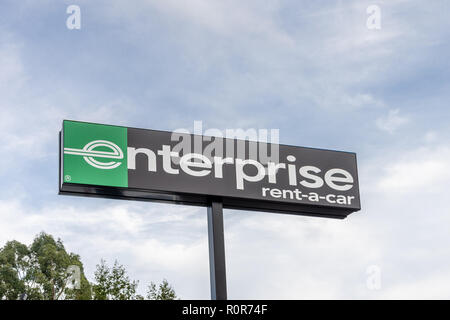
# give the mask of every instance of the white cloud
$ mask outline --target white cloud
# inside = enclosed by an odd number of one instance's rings
[[[383,166],[382,175],[377,183],[377,187],[388,194],[407,193],[419,191],[425,193],[439,192],[446,188],[450,183],[450,146],[440,146],[422,147],[416,150],[404,152],[396,159],[387,160]]]
[[[292,111],[319,107],[326,110],[353,111],[361,108],[385,106],[383,100],[368,90],[358,88],[365,83],[376,82],[383,74],[373,60],[387,61],[391,54],[382,49],[384,43],[390,43],[393,52],[396,48],[395,39],[402,36],[402,32],[393,27],[374,36],[365,27],[365,6],[342,3],[342,9],[331,6],[292,8],[298,15],[295,21],[285,22],[280,15],[291,8],[282,2],[262,5],[259,1],[237,1],[219,2],[199,0],[195,1],[144,1],[141,6],[132,7],[120,2],[114,2],[107,16],[109,21],[116,18],[127,22],[122,24],[128,34],[140,35],[131,41],[142,44],[142,32],[152,29],[154,20],[144,18],[144,11],[151,17],[155,10],[167,21],[162,30],[180,49],[180,53],[187,65],[194,80],[202,79],[209,74],[214,74],[212,82],[207,81],[200,91],[182,91],[178,93],[187,96],[185,100],[199,107],[215,110],[213,122],[236,123],[240,127],[250,126],[255,128],[255,123],[263,124],[267,119],[254,112],[246,121],[239,117],[250,105],[259,104],[267,98],[273,98]],[[335,19],[337,10],[345,13],[346,18],[342,20]],[[366,41],[366,37],[375,37],[378,41]],[[290,23],[299,24],[295,29]]]
[[[365,269],[370,264],[381,259],[381,244],[376,244],[371,240],[370,231],[362,224],[360,219],[332,220],[263,213],[245,213],[235,212],[227,217],[226,230],[226,246],[229,277],[230,295],[237,299],[244,299],[250,297],[257,299],[330,299],[355,296],[355,291],[365,286]],[[243,285],[247,290],[242,290]]]
[[[178,25],[187,24],[197,27],[204,33],[210,32],[213,36],[222,36],[234,38],[242,38],[250,36],[261,36],[272,41],[282,42],[286,44],[292,43],[290,37],[273,22],[280,3],[276,2],[262,4],[257,1],[247,1],[245,2],[234,0],[223,2],[218,1],[196,0],[169,0],[165,1],[150,0],[138,1],[138,5],[132,6],[125,5],[119,1],[112,2],[109,12],[114,15],[134,20],[135,24],[142,25],[146,20],[138,20],[135,18],[142,17],[142,11],[147,11],[158,10],[159,14],[167,16]]]
[[[376,120],[376,124],[379,129],[388,133],[392,134],[396,131],[401,127],[405,125],[410,121],[408,117],[400,115],[400,110],[398,109],[392,109],[394,110],[389,110],[388,115],[384,117],[381,117]]]
[[[428,131],[424,136],[423,140],[428,143],[432,143],[437,142],[439,136],[437,132],[432,130],[430,131]]]
[[[24,68],[19,56],[19,52],[20,50],[18,45],[5,41],[6,40],[11,37],[6,36],[0,43],[0,67],[2,71],[0,74],[0,91],[2,92],[2,96],[9,95],[16,93],[22,86],[27,79],[27,77],[24,71]]]
[[[406,299],[418,300],[416,299],[426,299],[435,300],[450,299],[450,274],[446,271],[440,271],[421,279],[412,278],[408,281],[403,281],[396,284],[382,293],[381,297],[384,299]]]

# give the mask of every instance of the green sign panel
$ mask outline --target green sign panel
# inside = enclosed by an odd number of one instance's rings
[[[67,183],[83,184],[118,187],[128,187],[127,150],[127,128],[123,127],[68,121],[64,121],[63,126],[63,180]]]

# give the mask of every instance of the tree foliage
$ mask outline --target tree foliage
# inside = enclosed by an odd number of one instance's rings
[[[161,284],[157,287],[155,283],[151,282],[151,283],[148,287],[147,295],[147,299],[152,300],[173,300],[177,299],[176,294],[173,288],[171,287],[166,279],[164,279]]]
[[[21,295],[25,294],[27,299],[46,300],[71,299],[90,299],[90,285],[85,276],[84,277],[83,266],[78,255],[66,252],[63,243],[59,239],[55,241],[52,236],[42,232],[37,236],[29,247],[17,241],[9,241],[0,251],[0,299],[18,299]],[[70,266],[77,266],[80,271],[80,289],[74,289],[71,282],[72,274],[67,271]]]
[[[0,299],[4,300],[5,299],[11,300],[16,299],[22,294],[27,292],[27,279],[29,276],[29,270],[30,260],[28,247],[17,241],[9,241],[0,251]],[[28,289],[29,294],[32,291]]]
[[[101,300],[141,300],[145,298],[137,293],[138,282],[130,279],[124,266],[115,261],[114,265],[110,268],[103,259],[96,267],[95,276],[95,282],[91,284],[85,276],[83,266],[79,255],[67,252],[61,240],[56,240],[50,235],[43,232],[36,236],[32,244],[28,246],[17,241],[9,241],[0,250],[0,300],[15,300],[23,298],[34,300],[86,300],[90,299]],[[146,298],[152,300],[173,300],[177,298],[174,290],[165,279],[158,286],[152,282],[148,287]]]
[[[115,261],[113,267],[109,267],[103,259],[102,259],[95,272],[95,278],[96,284],[93,285],[94,300],[141,300],[144,298],[136,293],[138,284],[138,281],[130,280],[124,267],[124,266]]]

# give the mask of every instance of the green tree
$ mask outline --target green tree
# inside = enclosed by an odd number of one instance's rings
[[[95,284],[90,284],[84,274],[84,270],[79,255],[67,252],[61,240],[56,240],[50,235],[43,232],[36,236],[32,244],[28,246],[17,241],[8,241],[0,251],[0,300],[18,300],[22,295],[26,295],[27,299],[38,300],[55,300],[68,299],[81,300],[93,298],[97,300],[144,300],[143,296],[137,294],[138,281],[132,281],[128,276],[125,268],[116,261],[111,269],[102,259],[95,272]],[[173,300],[177,298],[174,290],[165,279],[158,286],[152,282],[148,288],[147,298],[153,300]]]
[[[30,259],[29,254],[30,252],[27,246],[17,241],[9,241],[0,251],[0,299],[14,300],[24,293],[30,293],[30,290],[27,290],[27,278],[29,271]]]
[[[177,297],[175,292],[173,288],[171,287],[166,279],[164,279],[160,285],[159,283],[158,289],[155,283],[151,282],[151,283],[148,287],[147,295],[147,299],[152,300],[175,300]]]
[[[120,265],[116,260],[112,268],[108,267],[106,261],[102,260],[96,267],[95,276],[95,283],[93,287],[94,300],[141,300],[144,298],[136,293],[138,284],[138,281],[130,280],[123,265]]]
[[[84,275],[83,266],[78,255],[71,253],[67,253],[61,240],[55,241],[51,235],[42,232],[37,236],[29,247],[17,241],[9,241],[0,251],[0,299],[18,299],[21,294],[27,294],[27,299],[46,300],[69,299],[91,299],[91,288],[89,283]],[[80,271],[79,276],[80,289],[73,288],[72,274],[67,271],[69,266]]]

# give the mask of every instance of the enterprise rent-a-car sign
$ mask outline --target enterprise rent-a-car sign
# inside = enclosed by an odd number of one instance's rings
[[[220,200],[225,208],[266,211],[337,218],[344,218],[349,214],[360,209],[360,204],[356,157],[354,153],[254,142],[245,140],[200,136],[187,133],[177,133],[71,121],[64,121],[60,139],[60,193],[142,200],[169,201],[177,203],[207,206],[213,201]],[[261,149],[272,150],[272,154],[264,153]]]

